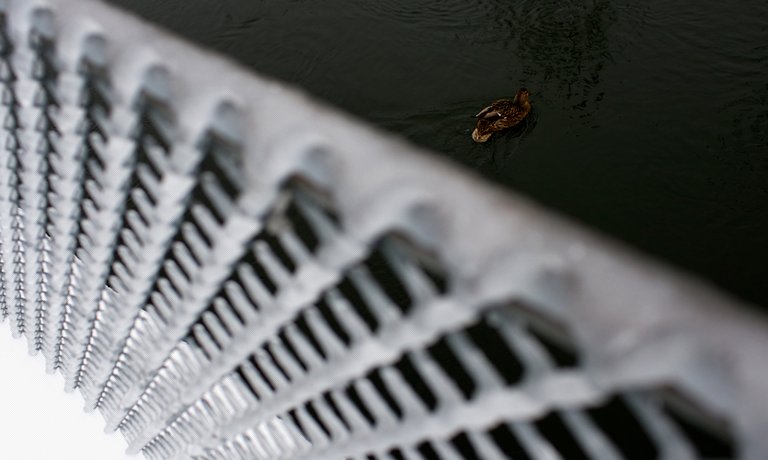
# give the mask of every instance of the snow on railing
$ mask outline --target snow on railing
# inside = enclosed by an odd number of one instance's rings
[[[0,311],[16,336],[27,336],[31,353],[42,352],[50,370],[62,372],[68,389],[80,389],[88,410],[100,409],[110,429],[121,430],[131,448],[151,458],[389,458],[393,459],[608,458],[764,458],[768,453],[767,366],[768,326],[763,318],[722,295],[572,225],[507,192],[499,191],[447,164],[316,103],[292,89],[250,73],[221,58],[192,47],[132,17],[91,0],[7,0],[0,3],[0,71],[3,150],[0,168]]]

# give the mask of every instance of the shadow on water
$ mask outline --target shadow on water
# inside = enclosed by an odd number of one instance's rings
[[[768,286],[764,282],[764,262],[768,257],[768,141],[768,2],[747,0],[738,8],[718,0],[702,0],[693,5],[689,0],[481,0],[474,2],[455,0],[292,0],[229,0],[218,2],[179,0],[111,0],[202,44],[224,53],[261,72],[298,85],[318,97],[467,166],[497,182],[524,193],[549,206],[694,271],[758,303],[768,305]],[[521,85],[531,90],[534,115],[521,133],[510,132],[482,145],[470,139],[476,112],[495,99],[512,97]]]
[[[526,80],[541,83],[540,92],[554,96],[559,101],[567,101],[569,108],[585,116],[594,112],[604,95],[600,85],[602,73],[608,63],[613,60],[606,35],[607,29],[616,22],[617,15],[610,2],[603,0],[587,5],[583,1],[539,2],[536,8],[525,8],[522,17],[514,21],[522,25],[516,50],[524,70],[523,76]]]

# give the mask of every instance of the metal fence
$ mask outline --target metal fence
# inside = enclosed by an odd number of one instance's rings
[[[91,0],[7,0],[0,2],[0,72],[3,150],[0,165],[0,307],[13,332],[65,377],[67,390],[80,389],[88,410],[99,409],[111,430],[120,430],[131,447],[150,458],[347,459],[767,458],[768,454],[768,328],[764,319],[709,289],[547,214],[521,199],[496,190],[446,164],[310,100],[297,91],[245,71],[227,61],[183,43],[127,15]]]

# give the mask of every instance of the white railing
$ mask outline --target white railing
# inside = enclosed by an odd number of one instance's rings
[[[80,389],[88,410],[100,409],[110,429],[120,429],[131,448],[151,458],[390,458],[394,459],[517,458],[765,458],[768,454],[767,366],[768,325],[763,317],[712,290],[569,224],[508,193],[497,190],[447,164],[316,103],[296,91],[243,70],[221,58],[192,47],[125,14],[91,0],[7,0],[0,3],[0,75],[4,146],[0,168],[0,310],[16,336],[26,336],[31,352],[42,352],[50,370],[62,372],[68,389]]]

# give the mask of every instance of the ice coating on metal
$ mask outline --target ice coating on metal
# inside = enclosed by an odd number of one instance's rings
[[[516,196],[495,189],[445,163],[317,103],[296,90],[246,71],[226,60],[193,47],[127,15],[92,0],[10,0],[0,3],[0,84],[3,90],[0,177],[0,313],[16,336],[26,336],[31,352],[42,352],[50,371],[62,372],[68,389],[80,389],[88,410],[99,408],[110,430],[120,429],[132,450],[153,458],[460,458],[471,450],[479,458],[506,458],[512,439],[533,459],[568,456],[547,429],[556,418],[589,458],[623,458],[626,448],[596,416],[604,407],[620,408],[648,438],[648,448],[665,458],[695,458],[714,448],[719,455],[761,459],[768,453],[768,376],[763,362],[768,340],[766,321],[725,296],[559,219]],[[687,424],[695,424],[706,435],[693,435]]]

